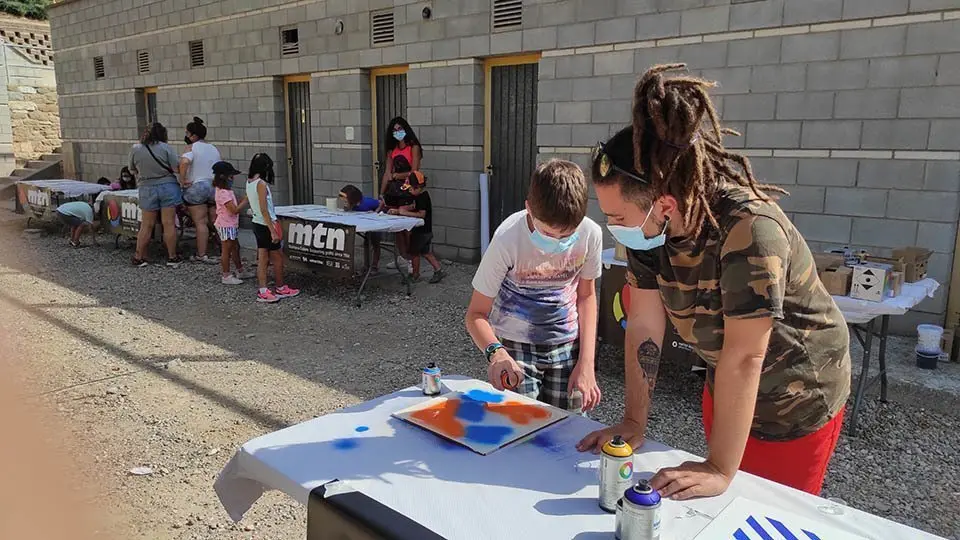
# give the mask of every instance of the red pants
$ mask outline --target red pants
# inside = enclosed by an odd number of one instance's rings
[[[816,495],[820,493],[828,464],[836,446],[842,426],[844,410],[841,409],[838,415],[817,431],[791,441],[765,441],[752,436],[748,438],[744,454],[739,469],[775,482],[785,485]],[[705,385],[703,393],[702,411],[705,433],[709,442],[713,421],[713,398]]]

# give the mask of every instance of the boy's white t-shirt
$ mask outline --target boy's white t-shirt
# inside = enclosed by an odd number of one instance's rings
[[[212,181],[213,177],[212,166],[221,160],[221,155],[219,151],[215,146],[204,141],[198,141],[193,143],[189,152],[184,153],[182,157],[191,162],[187,176],[188,182],[193,183],[203,181]]]
[[[497,229],[483,257],[472,284],[477,292],[495,299],[489,320],[498,338],[518,342],[539,345],[557,345],[577,340],[579,333],[577,303],[577,289],[580,279],[598,279],[602,271],[602,231],[599,225],[589,218],[585,218],[578,227],[579,238],[571,248],[563,253],[547,254],[538,249],[533,243],[525,209],[506,218]]]

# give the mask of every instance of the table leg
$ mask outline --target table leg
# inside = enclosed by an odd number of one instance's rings
[[[888,383],[886,367],[886,360],[885,355],[888,335],[889,315],[883,315],[881,319],[879,354],[879,364],[881,387],[880,401],[884,403],[887,403],[887,395]]]
[[[361,297],[372,270],[369,262],[370,258],[370,247],[366,236],[358,233],[357,236],[359,236],[363,239],[364,245],[364,265],[366,268],[364,275],[356,295],[355,304],[357,308],[361,307],[362,302]]]
[[[400,256],[399,249],[396,239],[396,233],[394,233],[394,248],[393,252],[395,265],[397,270],[401,277],[401,282],[406,286],[406,295],[411,297],[412,291],[411,280],[404,272],[399,260]]]
[[[875,323],[872,319],[866,326],[863,347],[863,361],[858,383],[854,399],[854,405],[851,413],[849,425],[849,432],[851,436],[855,436],[857,428],[857,418],[862,401],[864,396],[863,395],[869,375],[869,365],[871,353],[873,336]]]

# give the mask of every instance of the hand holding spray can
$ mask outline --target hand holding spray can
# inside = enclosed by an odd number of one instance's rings
[[[622,436],[618,435],[604,445],[603,444],[600,471],[600,485],[599,506],[604,510],[612,513],[616,511],[617,503],[626,489],[631,488],[633,473],[633,449],[623,440]]]
[[[437,395],[441,393],[441,370],[435,363],[431,362],[422,370],[422,390],[425,395]]]
[[[660,536],[660,521],[661,497],[657,491],[650,486],[648,482],[641,480],[634,486],[627,489],[617,506],[615,536],[616,540],[658,540]]]

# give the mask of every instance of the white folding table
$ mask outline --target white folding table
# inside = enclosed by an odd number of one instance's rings
[[[596,540],[612,538],[615,517],[598,508],[598,456],[578,453],[573,445],[583,436],[602,425],[585,417],[573,416],[484,457],[392,417],[391,413],[427,399],[417,387],[412,387],[251,440],[242,446],[224,467],[213,487],[231,518],[238,521],[266,490],[280,490],[306,505],[314,492],[335,479],[444,538],[471,540],[520,538]],[[744,473],[738,473],[727,492],[719,497],[684,502],[664,501],[662,539],[691,540],[736,497],[743,497],[787,510],[793,514],[874,540],[938,538],[932,535]],[[650,477],[657,469],[700,458],[649,440],[635,454],[635,470],[640,477]],[[443,380],[445,389],[457,391],[489,387],[485,382],[450,376]]]

